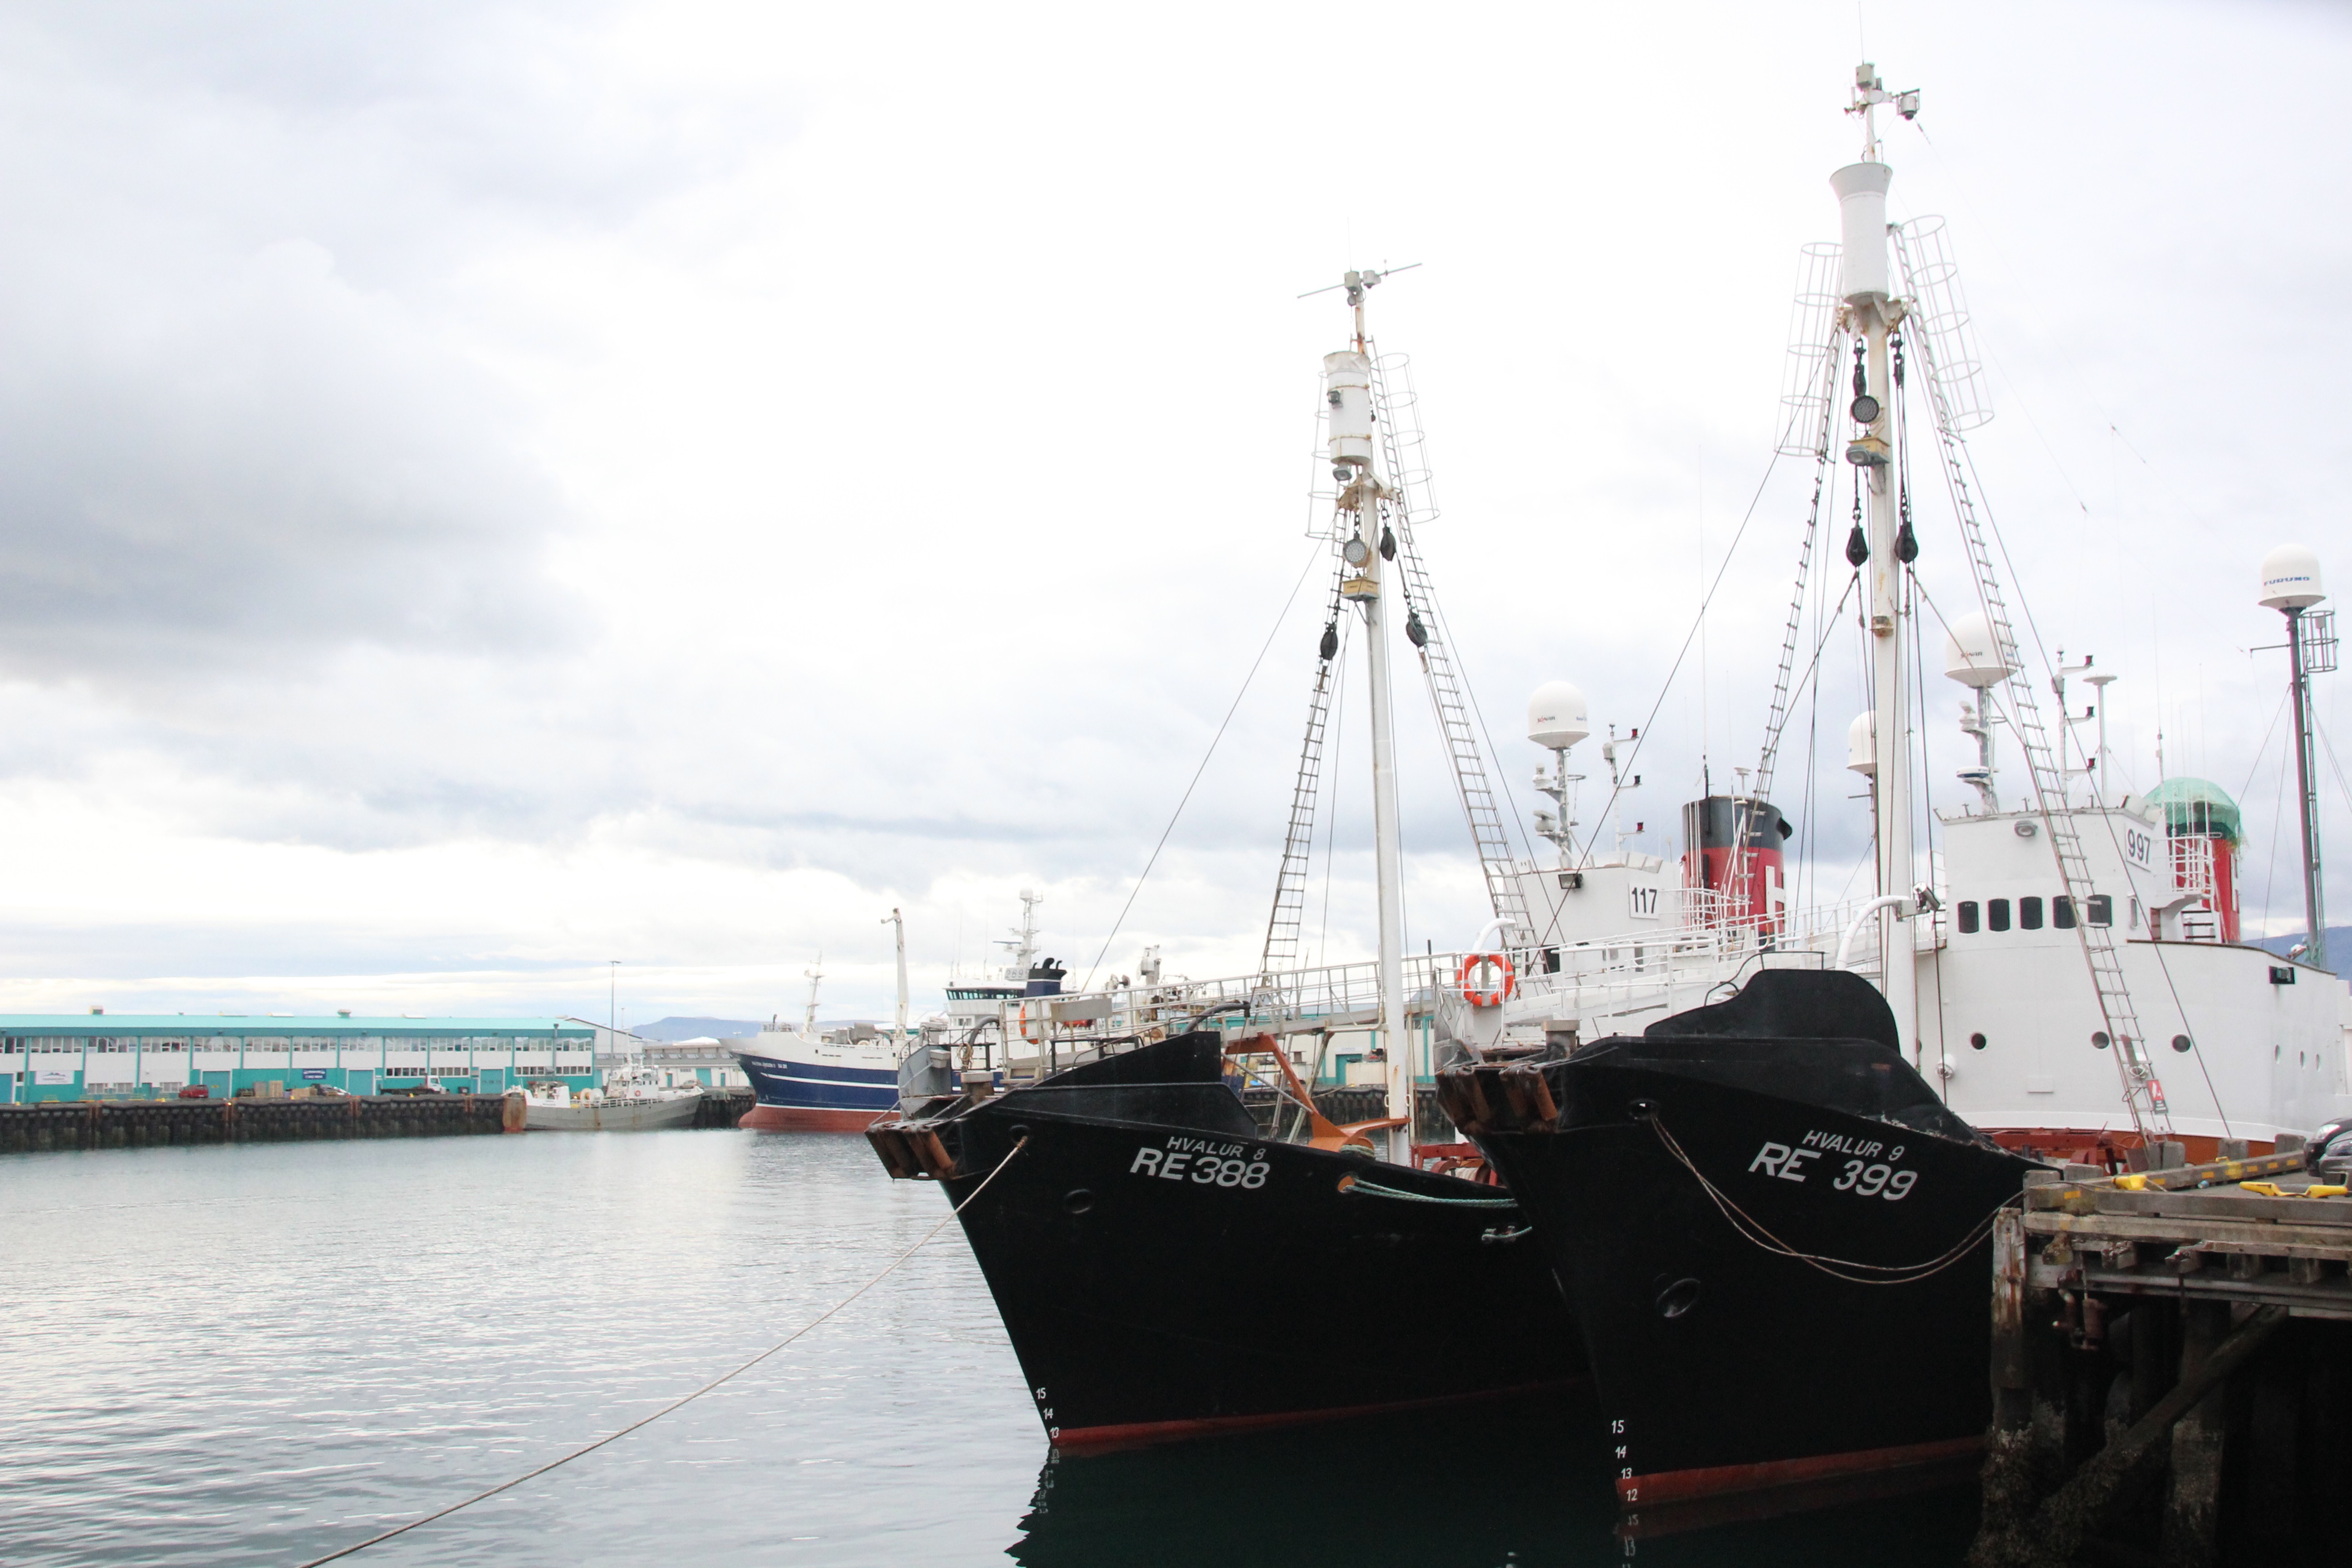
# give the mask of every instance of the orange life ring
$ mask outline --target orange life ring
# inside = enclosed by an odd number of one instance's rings
[[[1516,991],[1516,975],[1514,967],[1507,952],[1472,953],[1465,958],[1457,977],[1457,987],[1464,1000],[1473,1006],[1496,1006],[1507,1001]],[[1500,980],[1487,988],[1486,977],[1482,972],[1492,966],[1500,970]]]
[[[1024,1040],[1032,1044],[1040,1043],[1042,1036],[1032,1031],[1028,1005],[1024,1001],[1019,1008],[1018,1018],[1018,1029]],[[1041,1003],[1039,1023],[1046,1026],[1049,1016],[1045,1007]]]

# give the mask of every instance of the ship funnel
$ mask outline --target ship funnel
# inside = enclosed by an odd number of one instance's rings
[[[2283,545],[2270,552],[2262,562],[2261,605],[2281,611],[2306,608],[2326,599],[2317,555],[2304,546]]]
[[[1945,672],[1948,679],[1979,690],[2002,683],[2017,672],[2001,656],[1987,616],[1979,612],[1958,616],[1950,624],[1946,640]]]
[[[1843,258],[1842,295],[1846,303],[1882,302],[1891,296],[1885,202],[1893,173],[1886,164],[1861,162],[1837,170],[1830,178],[1842,207]]]

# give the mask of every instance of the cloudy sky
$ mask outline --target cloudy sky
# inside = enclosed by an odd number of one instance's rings
[[[1530,688],[1575,678],[1603,722],[1655,723],[1629,811],[1663,851],[1680,800],[1755,758],[1811,474],[1771,453],[1799,247],[1836,233],[1826,174],[1857,150],[1843,106],[1859,50],[1927,108],[1889,139],[1896,216],[1948,217],[1998,416],[1974,440],[1987,490],[2043,639],[2109,667],[2119,783],[2192,771],[2244,800],[2253,911],[2299,921],[2283,728],[2277,617],[2252,602],[2263,552],[2298,539],[2352,584],[2344,391],[2352,234],[2344,218],[2352,19],[2328,5],[1277,6],[79,4],[0,13],[0,1007],[604,1012],[608,959],[629,1017],[791,1011],[820,952],[835,1015],[887,1008],[889,908],[905,908],[921,1012],[953,963],[978,963],[1036,887],[1050,953],[1128,969],[1147,942],[1196,975],[1246,966],[1265,919],[1319,616],[1309,512],[1316,371],[1346,327],[1339,295],[1295,298],[1350,267],[1423,262],[1372,297],[1382,349],[1411,355],[1442,509],[1420,537],[1522,816],[1538,753],[1517,735]],[[1403,737],[1412,945],[1467,941],[1480,898],[1420,696],[1408,688]],[[1823,897],[1842,891],[1866,830],[1836,744],[1860,700],[1848,637],[1824,656],[1811,823]],[[1370,945],[1360,713],[1345,727],[1325,952]],[[1948,510],[1923,483],[1921,575],[1942,604],[1968,596]],[[1954,688],[1929,677],[1937,804],[1958,804]],[[1228,709],[1234,718],[1122,930],[1109,930]],[[1724,570],[1706,638],[1664,687],[1706,581]],[[2327,825],[2352,865],[2352,805],[2324,755]],[[2340,754],[2352,752],[2352,708],[2331,676],[2319,703]]]

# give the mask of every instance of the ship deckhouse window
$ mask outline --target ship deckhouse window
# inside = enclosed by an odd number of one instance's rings
[[[1975,934],[1979,926],[1979,904],[1973,900],[1962,900],[1957,904],[1957,922],[1958,932],[1965,934]]]
[[[2057,930],[2073,930],[2076,924],[2074,902],[2070,896],[2060,895],[2052,900],[2052,923]]]
[[[1969,1043],[1972,1048],[1982,1051],[1987,1046],[1987,1037],[1981,1032],[1971,1033],[1969,1039]]]
[[[2088,897],[2085,901],[2085,912],[2089,924],[2095,927],[2111,926],[2113,919],[2113,900],[2111,895],[2095,894]]]
[[[1988,928],[1994,932],[2006,931],[2011,928],[2011,901],[2002,898],[1987,901]]]
[[[2019,927],[2030,931],[2042,929],[2042,900],[2038,895],[2020,898],[2018,904]]]

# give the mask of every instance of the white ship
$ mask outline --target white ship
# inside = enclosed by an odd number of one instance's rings
[[[899,1066],[908,1037],[906,1024],[908,996],[903,920],[896,909],[885,921],[897,927],[898,1002],[896,1029],[887,1033],[861,1023],[822,1031],[815,1021],[822,967],[805,972],[810,986],[799,1028],[786,1027],[779,1017],[737,1049],[737,1060],[755,1090],[756,1103],[737,1123],[744,1129],[767,1131],[860,1131],[899,1104]]]

